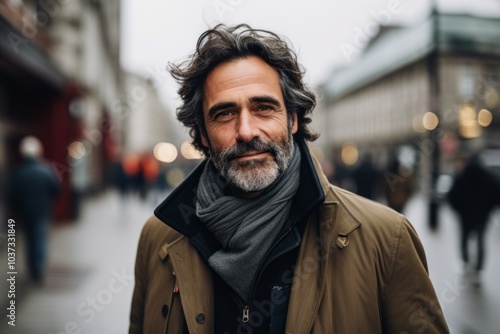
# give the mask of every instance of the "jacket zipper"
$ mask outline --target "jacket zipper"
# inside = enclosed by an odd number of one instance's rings
[[[249,321],[249,307],[247,306],[243,306],[243,310],[242,321],[245,323]]]
[[[290,226],[280,238],[275,242],[267,253],[263,260],[260,264],[256,275],[253,282],[252,283],[252,287],[249,301],[246,304],[235,292],[234,295],[242,307],[242,321],[246,324],[249,320],[249,307],[250,301],[251,301],[255,291],[255,287],[257,279],[258,278],[263,265],[266,261],[269,255],[272,251],[277,245],[280,242],[288,235],[293,228],[293,226]]]

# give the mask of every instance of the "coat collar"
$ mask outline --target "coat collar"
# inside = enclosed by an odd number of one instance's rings
[[[349,193],[345,190],[332,185],[330,183],[326,176],[323,172],[319,161],[315,157],[310,155],[311,162],[316,173],[320,185],[325,197],[322,205],[320,208],[320,218],[321,226],[320,233],[322,238],[337,237],[336,242],[340,249],[348,245],[340,245],[343,243],[338,240],[340,239],[346,239],[350,234],[361,226],[361,222],[356,215],[350,208],[346,194]]]

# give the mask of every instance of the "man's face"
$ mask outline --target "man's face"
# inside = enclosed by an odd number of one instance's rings
[[[268,187],[288,165],[293,153],[293,141],[292,136],[297,130],[297,117],[295,112],[289,122],[280,84],[278,72],[257,56],[250,56],[245,58],[237,59],[218,65],[208,74],[204,86],[203,114],[208,137],[202,136],[202,143],[209,148],[212,160],[221,173],[232,185],[245,192],[261,191]]]

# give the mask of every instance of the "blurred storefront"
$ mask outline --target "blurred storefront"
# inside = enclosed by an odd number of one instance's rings
[[[360,56],[347,67],[335,71],[329,80],[321,86],[324,96],[319,107],[321,123],[316,123],[316,127],[323,135],[323,144],[331,160],[341,157],[349,150],[354,152],[348,156],[347,164],[355,164],[365,153],[370,153],[378,165],[383,168],[392,154],[397,154],[411,166],[417,175],[427,177],[437,171],[450,171],[453,167],[453,160],[458,155],[484,149],[500,149],[500,18],[488,18],[457,14],[437,14],[420,24],[408,27],[392,26],[381,27],[369,41]],[[368,39],[370,31],[360,31],[351,45],[342,45],[346,56],[359,48],[359,41]],[[425,186],[429,182],[421,182]]]
[[[22,1],[0,0],[0,140],[0,162],[2,191],[6,188],[9,173],[19,164],[18,143],[25,135],[34,135],[40,138],[44,146],[45,158],[56,173],[62,185],[62,193],[55,207],[55,219],[59,221],[73,219],[78,215],[79,199],[83,194],[101,189],[104,183],[104,166],[110,160],[121,140],[121,117],[116,102],[123,93],[119,60],[119,47],[120,1]],[[2,200],[2,210],[7,214],[6,206]]]

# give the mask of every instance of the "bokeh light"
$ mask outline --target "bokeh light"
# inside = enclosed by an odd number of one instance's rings
[[[173,162],[177,157],[178,153],[177,149],[174,145],[170,143],[160,142],[154,148],[154,155],[156,159],[162,162],[169,163]]]
[[[68,152],[69,156],[73,159],[78,160],[84,157],[86,153],[86,149],[84,144],[80,141],[76,141],[71,143],[68,147]]]
[[[489,110],[485,109],[481,109],[478,115],[478,121],[479,125],[483,127],[487,127],[492,123],[493,117],[492,113]]]
[[[348,143],[350,144],[344,144],[342,148],[341,154],[342,160],[346,165],[354,165],[358,160],[359,153],[356,144]]]
[[[481,129],[476,118],[477,114],[476,110],[471,104],[465,104],[460,107],[459,112],[459,131],[460,135],[464,138],[478,138],[481,132]]]
[[[186,141],[184,142],[183,142],[180,149],[181,153],[181,154],[185,159],[192,160],[200,159],[204,158],[204,155],[198,150],[194,147],[190,141]]]
[[[166,176],[166,180],[168,185],[173,188],[178,186],[184,179],[185,178],[185,174],[182,169],[178,168],[172,168],[167,172]]]
[[[426,130],[423,125],[423,115],[421,114],[417,114],[419,115],[415,115],[413,118],[412,124],[414,129],[417,133],[424,133]]]
[[[438,125],[439,124],[439,120],[436,114],[432,112],[426,112],[423,116],[422,121],[422,125],[425,129],[430,131],[435,129]]]

